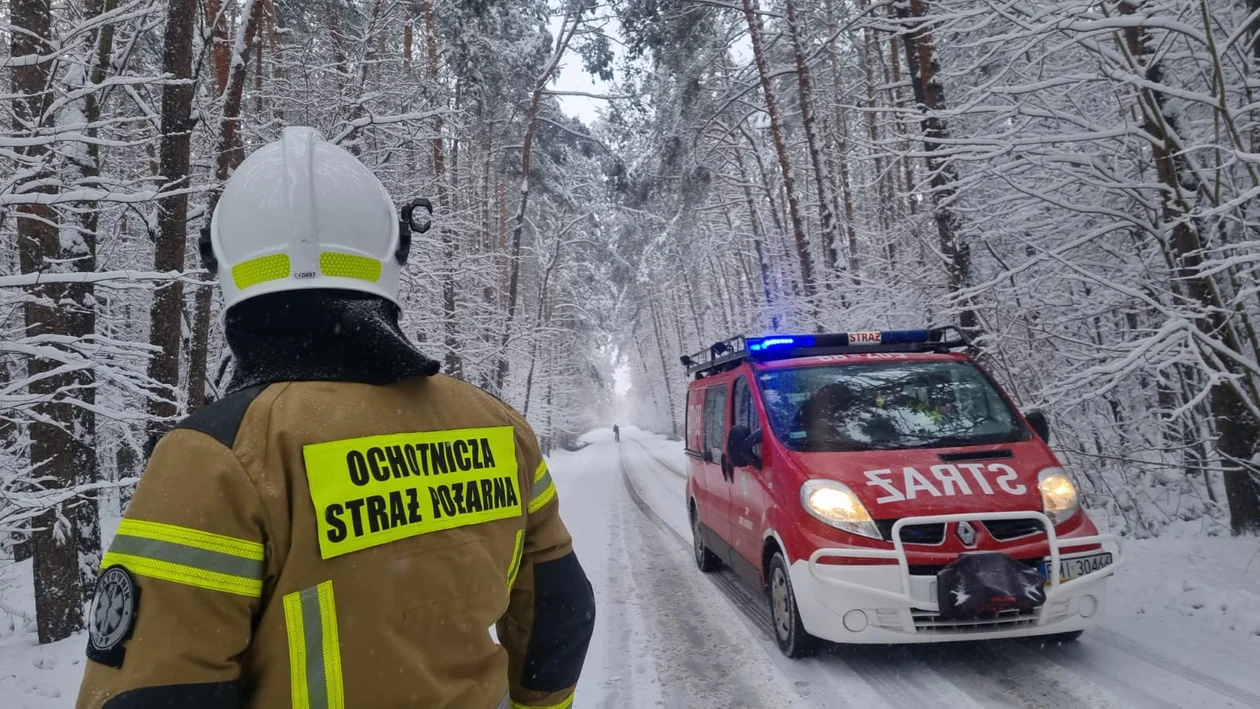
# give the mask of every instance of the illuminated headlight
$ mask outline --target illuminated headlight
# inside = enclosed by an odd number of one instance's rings
[[[855,534],[877,539],[882,539],[880,532],[864,506],[853,492],[846,486],[837,482],[821,480],[810,480],[802,485],[800,493],[801,502],[806,512],[827,525]]]
[[[1056,526],[1072,517],[1079,508],[1078,494],[1075,485],[1062,468],[1056,467],[1050,467],[1041,471],[1038,476],[1038,485],[1042,499],[1044,512]]]

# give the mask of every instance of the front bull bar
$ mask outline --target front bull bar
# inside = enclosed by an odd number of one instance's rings
[[[1034,519],[1041,522],[1046,533],[1050,552],[1051,583],[1046,592],[1046,599],[1038,614],[1038,625],[1043,625],[1046,617],[1045,611],[1062,591],[1060,572],[1061,547],[1076,547],[1109,543],[1115,546],[1113,564],[1072,579],[1075,588],[1079,588],[1092,580],[1097,580],[1114,574],[1124,561],[1121,545],[1117,536],[1112,534],[1101,534],[1060,540],[1050,519],[1044,513],[1033,511],[1009,512],[971,513],[909,517],[899,519],[893,526],[891,534],[894,549],[862,549],[822,548],[812,553],[808,562],[810,575],[817,581],[881,597],[917,609],[930,612],[939,612],[939,604],[935,601],[917,600],[912,595],[908,560],[900,532],[904,526],[941,523],[947,525],[965,521],[974,522]],[[820,574],[817,568],[819,558],[834,557],[857,559],[890,559],[898,562],[902,589],[900,593],[851,581],[836,579]]]

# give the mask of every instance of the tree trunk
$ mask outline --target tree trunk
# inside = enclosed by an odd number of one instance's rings
[[[456,251],[454,242],[455,234],[440,219],[437,227],[443,248],[443,262],[441,268],[441,277],[443,296],[444,363],[446,372],[457,377],[462,376],[462,364],[458,352],[457,302],[454,266]],[[432,141],[432,158],[439,208],[448,219],[452,212],[445,158],[443,135],[443,122],[440,114],[433,117],[434,137]],[[434,90],[438,90],[438,76],[439,62],[435,8],[435,0],[424,0],[424,9],[427,56],[427,77]]]
[[[878,146],[879,136],[877,120],[877,109],[875,64],[879,56],[873,30],[869,28],[864,30],[862,47],[860,56],[865,80],[866,104],[865,118],[868,140],[874,163],[874,178],[876,185],[875,214],[883,236],[887,240],[892,228],[889,212],[884,165],[884,154]],[[869,0],[864,0],[863,7],[869,4]]]
[[[855,223],[856,222],[849,166],[849,139],[847,119],[843,100],[844,94],[841,70],[836,44],[837,36],[834,12],[834,2],[829,0],[826,6],[828,30],[830,38],[827,45],[832,78],[835,107],[835,131],[840,177],[840,184],[845,220],[845,227],[848,250],[848,268],[853,284],[858,285],[862,282],[859,273],[860,258]]]
[[[221,186],[244,158],[244,146],[238,134],[244,90],[248,78],[249,60],[259,25],[264,21],[264,4],[262,0],[246,0],[248,13],[242,20],[245,24],[238,34],[239,43],[232,47],[231,70],[223,83],[224,91],[220,96],[222,107],[216,165],[216,179]],[[189,412],[204,406],[206,400],[210,326],[215,274],[208,273],[199,285],[195,296],[193,334],[189,355],[187,405]],[[216,206],[221,192],[217,191],[212,194],[207,206],[207,224]]]
[[[1244,353],[1240,340],[1227,315],[1230,311],[1211,275],[1203,273],[1204,256],[1200,237],[1193,225],[1182,189],[1178,163],[1169,129],[1175,127],[1172,117],[1165,113],[1166,98],[1162,92],[1149,88],[1142,88],[1143,129],[1151,136],[1152,155],[1158,179],[1163,186],[1161,197],[1163,217],[1172,230],[1171,244],[1175,259],[1174,278],[1183,284],[1187,294],[1199,307],[1195,320],[1196,328],[1208,338],[1216,338],[1233,352]],[[1251,414],[1252,406],[1260,404],[1252,394],[1250,403],[1244,395],[1248,375],[1236,361],[1209,350],[1203,353],[1207,360],[1219,359],[1223,371],[1238,382],[1214,382],[1208,400],[1218,435],[1216,450],[1220,457],[1232,531],[1235,535],[1260,534],[1260,468],[1256,461],[1260,436],[1260,422]],[[1144,27],[1134,26],[1123,29],[1127,48],[1146,78],[1156,85],[1161,79],[1161,68],[1158,63],[1147,64],[1150,54],[1148,35]],[[1122,15],[1135,16],[1141,3],[1125,0],[1118,6]]]
[[[97,426],[96,415],[90,407],[96,403],[95,373],[90,369],[76,373],[79,397],[87,406],[74,408],[71,430],[76,431],[74,457],[77,485],[88,485],[100,481],[100,466],[96,453],[98,446],[96,439]],[[90,601],[101,558],[101,537],[98,494],[94,491],[84,493],[74,508],[74,523],[79,561],[79,577],[84,599]],[[75,304],[63,309],[67,335],[78,337],[94,335],[96,330],[95,288],[90,282],[67,285],[65,302]],[[88,205],[82,216],[82,242],[78,253],[63,254],[63,258],[72,262],[77,272],[94,272],[96,268],[100,210],[94,205]],[[114,24],[108,22],[100,28],[95,37],[89,83],[97,86],[106,79],[113,50]],[[86,145],[86,157],[78,167],[86,182],[100,177],[100,146],[94,141]],[[98,94],[90,93],[84,98],[84,113],[87,123],[86,134],[95,139],[99,131],[95,124],[102,118]],[[87,18],[94,18],[115,8],[117,0],[92,0],[86,4]]]
[[[899,131],[904,139],[903,146],[904,152],[908,154],[910,150],[909,130],[906,125],[904,115],[900,112],[905,109],[905,103],[901,86],[902,74],[898,50],[902,38],[894,34],[889,41],[889,53],[892,76],[894,106],[899,110],[896,122]],[[917,211],[914,199],[914,176],[912,162],[908,156],[902,156],[899,161],[902,166],[907,214],[914,215]],[[890,4],[889,14],[895,16],[895,10]]]
[[[178,411],[177,397],[179,374],[183,285],[181,281],[173,281],[160,287],[155,293],[151,318],[150,342],[160,350],[149,360],[148,377],[170,388],[157,391],[148,403],[148,413],[155,419],[150,421],[145,454],[150,454]],[[190,179],[190,138],[193,127],[191,112],[194,85],[190,82],[164,85],[162,92],[161,117],[160,172],[163,179],[162,190],[175,190],[187,187]],[[156,271],[184,271],[185,261],[188,201],[187,194],[176,194],[159,199],[159,231],[155,250],[154,267]],[[196,7],[195,0],[170,0],[163,47],[163,73],[178,79],[192,79],[192,38]]]
[[[945,109],[946,103],[943,88],[937,80],[938,68],[934,55],[933,39],[925,21],[914,22],[904,43],[907,63],[916,99],[923,114],[921,125],[928,167],[931,174],[930,182],[940,249],[945,258],[950,291],[955,294],[969,285],[971,268],[969,247],[960,240],[961,220],[950,203],[954,196],[957,177],[952,164],[937,156],[936,152],[949,137],[945,122],[936,114]],[[977,314],[970,302],[964,302],[960,315],[961,328],[972,338],[979,334],[979,322]],[[921,19],[927,15],[927,0],[911,0],[907,5],[897,5],[897,16],[904,21],[909,18]]]
[[[276,11],[272,0],[263,0],[266,20],[267,40],[270,47],[272,64],[271,75],[274,80],[282,80],[285,76],[283,47],[281,43],[277,23]],[[275,100],[272,102],[274,118],[283,124],[285,119],[282,100]]]
[[[799,260],[802,287],[808,303],[807,310],[811,326],[817,328],[820,323],[816,291],[813,260],[808,239],[803,226],[792,167],[766,53],[762,23],[757,13],[755,0],[742,0],[745,17],[749,27],[750,35],[774,142],[782,173],[784,190],[788,208],[788,212]]]
[[[757,258],[767,311],[773,312],[773,296],[769,270],[763,246],[763,232],[742,155],[737,145],[733,152],[735,157],[743,192],[749,215],[753,242]],[[772,327],[778,329],[778,324],[777,316],[771,315]]]
[[[837,263],[836,228],[832,207],[833,201],[830,178],[822,157],[814,113],[814,97],[803,38],[803,29],[796,10],[796,0],[786,0],[787,26],[795,61],[801,111],[801,121],[813,170],[820,214],[821,234],[827,279],[831,278]]]
[[[211,73],[214,83],[216,96],[221,96],[226,89],[231,66],[231,46],[228,35],[229,23],[223,0],[205,0],[203,7],[207,26],[211,26]]]
[[[665,388],[667,393],[666,397],[671,426],[671,439],[678,439],[678,425],[674,402],[674,398],[669,390],[669,372],[665,350],[665,343],[657,311],[654,304],[654,300],[649,299],[649,304],[662,370],[662,381],[666,384]]]
[[[29,60],[15,62],[12,70],[14,133],[31,141],[17,150],[23,167],[30,172],[31,187],[16,186],[14,193],[51,193],[53,188],[37,184],[51,177],[48,161],[53,157],[46,141],[50,121],[52,66],[50,58],[55,52],[49,41],[52,36],[51,4],[44,0],[12,0],[10,17],[12,26],[10,56]],[[33,519],[31,541],[38,639],[42,645],[64,639],[83,627],[77,544],[70,505],[61,502]],[[61,366],[56,361],[36,356],[27,360],[28,392],[41,402],[33,406],[36,419],[29,426],[31,464],[38,469],[43,489],[66,489],[75,485],[76,441],[70,432],[75,420],[73,405],[66,400],[77,383],[75,374],[51,374]],[[57,212],[47,204],[21,204],[14,209],[20,271],[24,273],[38,273],[56,267],[62,253]],[[58,306],[68,294],[65,286],[36,285],[28,289],[23,309],[26,332],[29,337],[65,334],[67,325]]]
[[[527,116],[522,151],[520,197],[512,229],[507,311],[506,319],[501,336],[499,356],[494,379],[494,392],[501,395],[509,370],[507,350],[517,306],[519,282],[521,246],[530,189],[530,170],[532,147],[536,132],[537,118],[543,92],[557,68],[581,20],[580,14],[570,14],[563,19],[555,50],[537,80],[533,90]],[[581,7],[573,12],[580,13]]]
[[[540,287],[535,321],[537,329],[542,329],[546,323],[544,319],[544,315],[547,305],[549,284],[553,272],[559,260],[560,242],[557,242],[556,251],[552,256],[551,260],[544,271],[543,277]],[[534,338],[531,348],[531,355],[529,368],[526,380],[526,384],[522,415],[528,418],[537,358],[538,338]]]

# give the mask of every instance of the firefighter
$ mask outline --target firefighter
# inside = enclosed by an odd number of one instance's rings
[[[308,128],[286,128],[281,139],[252,153],[229,180],[202,240],[203,259],[218,276],[225,307],[224,330],[236,364],[227,396],[187,417],[159,442],[103,563],[90,612],[88,658],[77,704],[80,709],[481,708],[569,708],[593,628],[594,597],[558,511],[556,491],[533,432],[517,411],[472,385],[437,373],[439,365],[417,351],[399,329],[398,281],[416,226],[413,214],[401,219],[380,181],[354,157]]]

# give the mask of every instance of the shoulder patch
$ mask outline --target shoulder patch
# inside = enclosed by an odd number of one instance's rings
[[[124,644],[131,636],[137,617],[139,598],[139,589],[131,573],[123,566],[113,566],[102,571],[98,578],[88,620],[89,640],[86,654],[90,660],[115,668],[122,668],[125,652]]]
[[[192,413],[174,427],[178,429],[189,429],[198,431],[211,436],[229,448],[233,447],[242,421],[250,405],[269,385],[263,384],[239,390]]]

